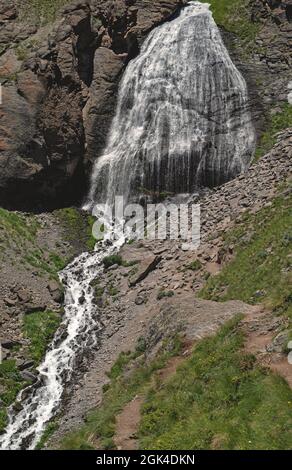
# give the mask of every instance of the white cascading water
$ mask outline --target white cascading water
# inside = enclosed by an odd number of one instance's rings
[[[138,57],[130,62],[121,81],[116,114],[111,127],[106,148],[103,155],[97,160],[92,176],[91,190],[86,207],[90,208],[96,201],[112,204],[116,195],[123,195],[125,200],[136,198],[143,188],[153,192],[189,193],[194,191],[200,186],[215,186],[226,181],[248,168],[255,146],[255,133],[252,123],[246,84],[241,74],[232,62],[207,4],[192,1],[177,18],[154,29],[147,38]]]
[[[102,270],[102,261],[105,256],[118,252],[125,241],[122,229],[119,234],[116,230],[114,238],[109,233],[104,242],[98,244],[94,253],[84,253],[73,261],[59,276],[65,287],[65,313],[63,321],[42,363],[38,369],[39,374],[37,383],[20,392],[18,399],[22,404],[22,410],[16,413],[11,406],[8,425],[4,435],[0,437],[0,450],[34,449],[41,437],[49,421],[57,412],[66,385],[72,376],[76,357],[86,349],[92,347],[97,337],[98,332],[102,327],[93,298],[93,290],[90,284]]]
[[[97,202],[107,202],[111,204],[115,195],[123,195],[126,200],[137,194],[140,185],[154,190],[191,191],[198,184],[216,184],[247,168],[254,148],[255,137],[248,106],[247,90],[244,80],[233,64],[223,43],[220,34],[207,5],[192,1],[178,17],[152,31],[144,44],[140,55],[127,66],[120,88],[117,110],[109,135],[108,145],[103,156],[98,160],[92,176],[92,184],[87,207],[92,207]],[[114,237],[110,234],[103,244],[98,244],[94,253],[84,253],[72,262],[60,275],[65,288],[65,313],[63,321],[40,367],[38,382],[20,393],[17,400],[22,402],[22,409],[18,412],[11,407],[8,425],[5,432],[0,438],[0,449],[34,449],[51,418],[58,412],[66,385],[72,376],[76,359],[95,341],[102,326],[102,320],[93,301],[93,292],[90,283],[102,271],[101,262],[104,256],[117,252],[126,240],[122,232]]]

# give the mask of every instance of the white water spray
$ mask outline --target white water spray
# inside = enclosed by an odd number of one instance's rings
[[[136,199],[142,188],[155,192],[188,193],[193,192],[200,186],[215,186],[223,183],[248,168],[255,146],[255,134],[251,119],[247,89],[244,79],[233,63],[223,42],[220,33],[207,4],[192,2],[180,12],[178,17],[154,29],[147,38],[138,57],[130,62],[126,69],[120,85],[116,115],[113,121],[104,153],[97,161],[93,171],[91,189],[87,205],[88,209],[97,202],[107,202],[110,206],[116,196],[124,196],[125,200]]]
[[[98,244],[94,253],[85,253],[77,258],[59,275],[65,287],[65,313],[63,321],[42,363],[38,369],[39,374],[37,383],[22,391],[18,398],[22,405],[22,410],[16,413],[11,406],[8,425],[4,435],[0,437],[0,450],[34,449],[41,437],[49,421],[57,412],[64,392],[64,388],[72,376],[76,359],[84,351],[93,346],[98,334],[102,327],[97,308],[93,301],[93,290],[90,284],[102,270],[102,261],[105,256],[118,252],[125,241],[122,229],[114,234],[109,233],[103,243]]]

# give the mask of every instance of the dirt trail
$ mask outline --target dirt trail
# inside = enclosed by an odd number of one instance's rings
[[[116,434],[114,440],[116,446],[118,450],[138,450],[138,441],[136,437],[141,417],[141,406],[143,402],[143,396],[136,396],[131,402],[126,405],[121,414],[117,416],[116,423]]]
[[[116,417],[116,432],[114,440],[116,446],[118,450],[137,450],[139,443],[137,437],[141,415],[141,407],[144,401],[144,396],[140,396],[138,395],[129,403],[125,407],[121,413]],[[192,344],[190,341],[186,341],[184,345],[180,356],[177,356],[170,358],[165,367],[156,372],[157,376],[159,377],[160,381],[164,382],[175,373],[179,365],[190,355],[192,348]]]
[[[257,361],[262,365],[269,368],[274,372],[282,376],[292,389],[292,365],[288,363],[288,357],[281,351],[285,345],[285,341],[282,345],[274,345],[274,338],[281,329],[284,320],[280,317],[276,317],[270,312],[265,310],[263,306],[259,306],[252,312],[247,314],[242,322],[243,329],[247,336],[246,337],[245,350],[249,353],[253,354],[257,357]]]
[[[256,356],[258,362],[262,365],[269,368],[274,372],[282,376],[292,389],[292,367],[288,362],[287,357],[281,352],[273,350],[269,352],[275,336],[281,330],[283,319],[279,317],[275,317],[272,313],[266,310],[262,305],[257,306],[250,306],[250,310],[245,312],[245,316],[241,323],[243,331],[246,335],[245,347],[245,351]],[[114,442],[119,450],[134,450],[138,449],[138,443],[137,436],[141,415],[141,407],[144,400],[144,396],[136,396],[123,410],[117,417],[116,424],[116,432]],[[180,356],[177,356],[170,359],[165,367],[156,373],[161,381],[164,382],[175,373],[178,367],[191,353],[195,341],[188,341],[184,346],[183,351]]]

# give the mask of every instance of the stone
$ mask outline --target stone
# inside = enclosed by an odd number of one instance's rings
[[[55,302],[60,303],[63,301],[64,295],[63,291],[59,283],[53,280],[54,281],[50,281],[47,287],[50,292],[51,296]]]
[[[6,297],[3,299],[5,304],[9,307],[12,307],[16,305],[17,304],[17,300]]]
[[[17,295],[20,301],[24,303],[26,303],[30,301],[31,299],[31,293],[25,289],[23,288],[22,288],[17,291]]]
[[[137,265],[137,269],[134,274],[132,274],[129,280],[129,286],[132,287],[136,285],[145,279],[151,271],[153,271],[161,261],[161,257],[153,255],[149,255],[143,259],[139,265]]]
[[[23,308],[24,309],[24,313],[27,314],[45,311],[47,306],[46,307],[45,303],[36,301],[32,301],[31,303],[26,303]]]
[[[24,371],[24,370],[33,368],[35,364],[34,365],[34,361],[30,360],[25,360],[27,361],[21,361],[17,363],[18,368],[20,371]]]
[[[8,350],[12,349],[17,346],[19,346],[20,343],[18,341],[8,340],[4,341],[6,340],[2,341],[1,342],[1,347],[4,349],[8,349]]]
[[[20,373],[21,378],[25,381],[33,383],[35,383],[37,379],[37,375],[29,371],[25,370]]]

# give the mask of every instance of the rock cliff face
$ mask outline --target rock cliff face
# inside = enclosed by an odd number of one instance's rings
[[[72,203],[84,194],[84,162],[94,159],[104,145],[109,124],[114,111],[116,91],[119,78],[127,62],[139,52],[139,45],[149,30],[159,23],[168,18],[183,4],[184,0],[131,1],[127,0],[106,1],[76,1],[63,9],[53,26],[39,27],[31,24],[21,16],[19,20],[18,1],[2,0],[0,4],[0,43],[2,54],[0,58],[0,75],[3,86],[2,104],[0,110],[0,202],[2,206],[25,208],[40,208]]]
[[[128,62],[137,55],[144,39],[153,27],[170,18],[185,4],[187,0],[83,0],[70,3],[61,10],[53,24],[41,25],[29,18],[29,0],[20,3],[15,0],[0,0],[0,78],[2,85],[2,104],[0,108],[0,205],[12,208],[49,208],[76,202],[84,194],[86,181],[93,162],[100,154],[105,145],[108,129],[114,113],[118,83]],[[260,133],[263,127],[262,112],[275,102],[287,100],[288,82],[292,80],[290,47],[292,34],[291,1],[250,0],[250,18],[259,24],[256,46],[247,59],[242,59],[242,43],[237,37],[226,33],[226,41],[233,53],[234,59],[247,79],[252,100],[254,116]]]
[[[266,119],[272,107],[276,107],[283,103],[287,102],[287,96],[289,92],[289,83],[292,79],[292,57],[291,53],[292,23],[291,14],[292,0],[250,0],[249,6],[251,22],[257,24],[257,33],[254,41],[248,46],[235,35],[226,31],[222,31],[224,39],[235,63],[246,79],[249,90],[255,126],[259,137],[266,126]]]

